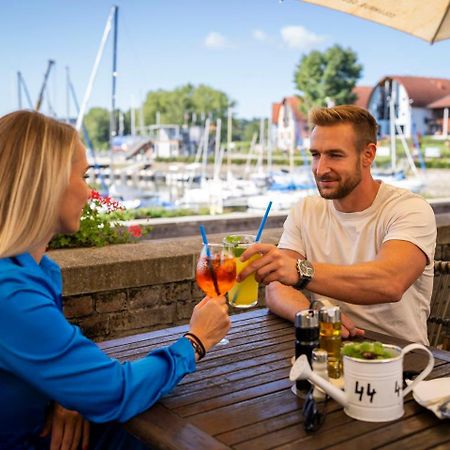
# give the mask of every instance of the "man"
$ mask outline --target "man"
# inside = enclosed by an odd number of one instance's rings
[[[256,253],[263,255],[245,269],[237,279],[243,279],[255,270],[257,280],[266,284],[266,303],[273,312],[292,321],[296,312],[309,306],[309,302],[301,291],[307,287],[314,300],[339,305],[344,313],[344,336],[363,333],[354,324],[367,329],[428,344],[426,321],[428,315],[433,279],[433,263],[436,235],[435,215],[428,203],[418,195],[373,179],[370,169],[376,153],[376,120],[365,110],[355,106],[332,107],[313,110],[309,117],[313,127],[310,140],[313,173],[321,197],[308,197],[300,201],[291,211],[286,220],[278,248],[267,244],[255,244],[243,254],[242,259],[246,260]]]

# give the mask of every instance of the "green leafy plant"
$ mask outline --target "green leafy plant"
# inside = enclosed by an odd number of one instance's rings
[[[385,348],[382,343],[378,342],[371,342],[365,341],[361,343],[348,343],[342,347],[342,352],[344,355],[356,358],[363,359],[371,360],[376,359],[386,359],[393,358],[395,355]]]
[[[92,189],[90,201],[84,207],[80,223],[80,228],[76,233],[69,235],[63,234],[59,234],[54,237],[49,244],[49,249],[85,247],[98,247],[113,244],[135,242],[146,236],[151,230],[150,226],[133,225],[126,227],[120,225],[120,220],[124,220],[119,214],[125,212],[125,208],[118,202],[107,196],[103,196],[96,191]]]

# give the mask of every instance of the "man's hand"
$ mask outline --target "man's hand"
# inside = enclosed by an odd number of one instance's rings
[[[254,244],[241,255],[241,261],[247,260],[256,254],[260,254],[261,257],[253,261],[241,272],[237,278],[240,282],[253,272],[255,272],[255,279],[260,283],[267,285],[274,281],[278,281],[287,286],[293,286],[298,282],[299,276],[296,267],[296,258],[290,255],[287,251],[270,244]]]
[[[341,332],[341,336],[344,338],[359,336],[363,336],[366,332],[364,330],[356,327],[354,322],[346,315],[345,314],[341,314],[341,321],[342,325]]]
[[[45,437],[51,432],[51,443],[50,450],[77,450],[81,443],[81,449],[84,450],[88,449],[89,441],[89,430],[90,426],[88,422],[76,411],[69,410],[56,403],[48,414],[45,426],[41,433],[41,437]]]

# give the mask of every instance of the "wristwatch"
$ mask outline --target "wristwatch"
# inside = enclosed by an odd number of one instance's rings
[[[306,259],[298,259],[296,263],[296,268],[299,276],[299,280],[293,287],[298,290],[303,290],[312,279],[314,275],[314,269],[312,263]]]

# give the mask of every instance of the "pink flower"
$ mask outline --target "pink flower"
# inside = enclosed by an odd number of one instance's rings
[[[105,206],[108,213],[118,210],[125,210],[125,209],[118,201],[114,200],[109,196],[103,196],[97,191],[93,189],[91,191],[90,199],[97,203],[100,206]]]
[[[141,238],[143,234],[142,231],[142,227],[138,225],[130,225],[128,228],[128,232],[135,238]]]

